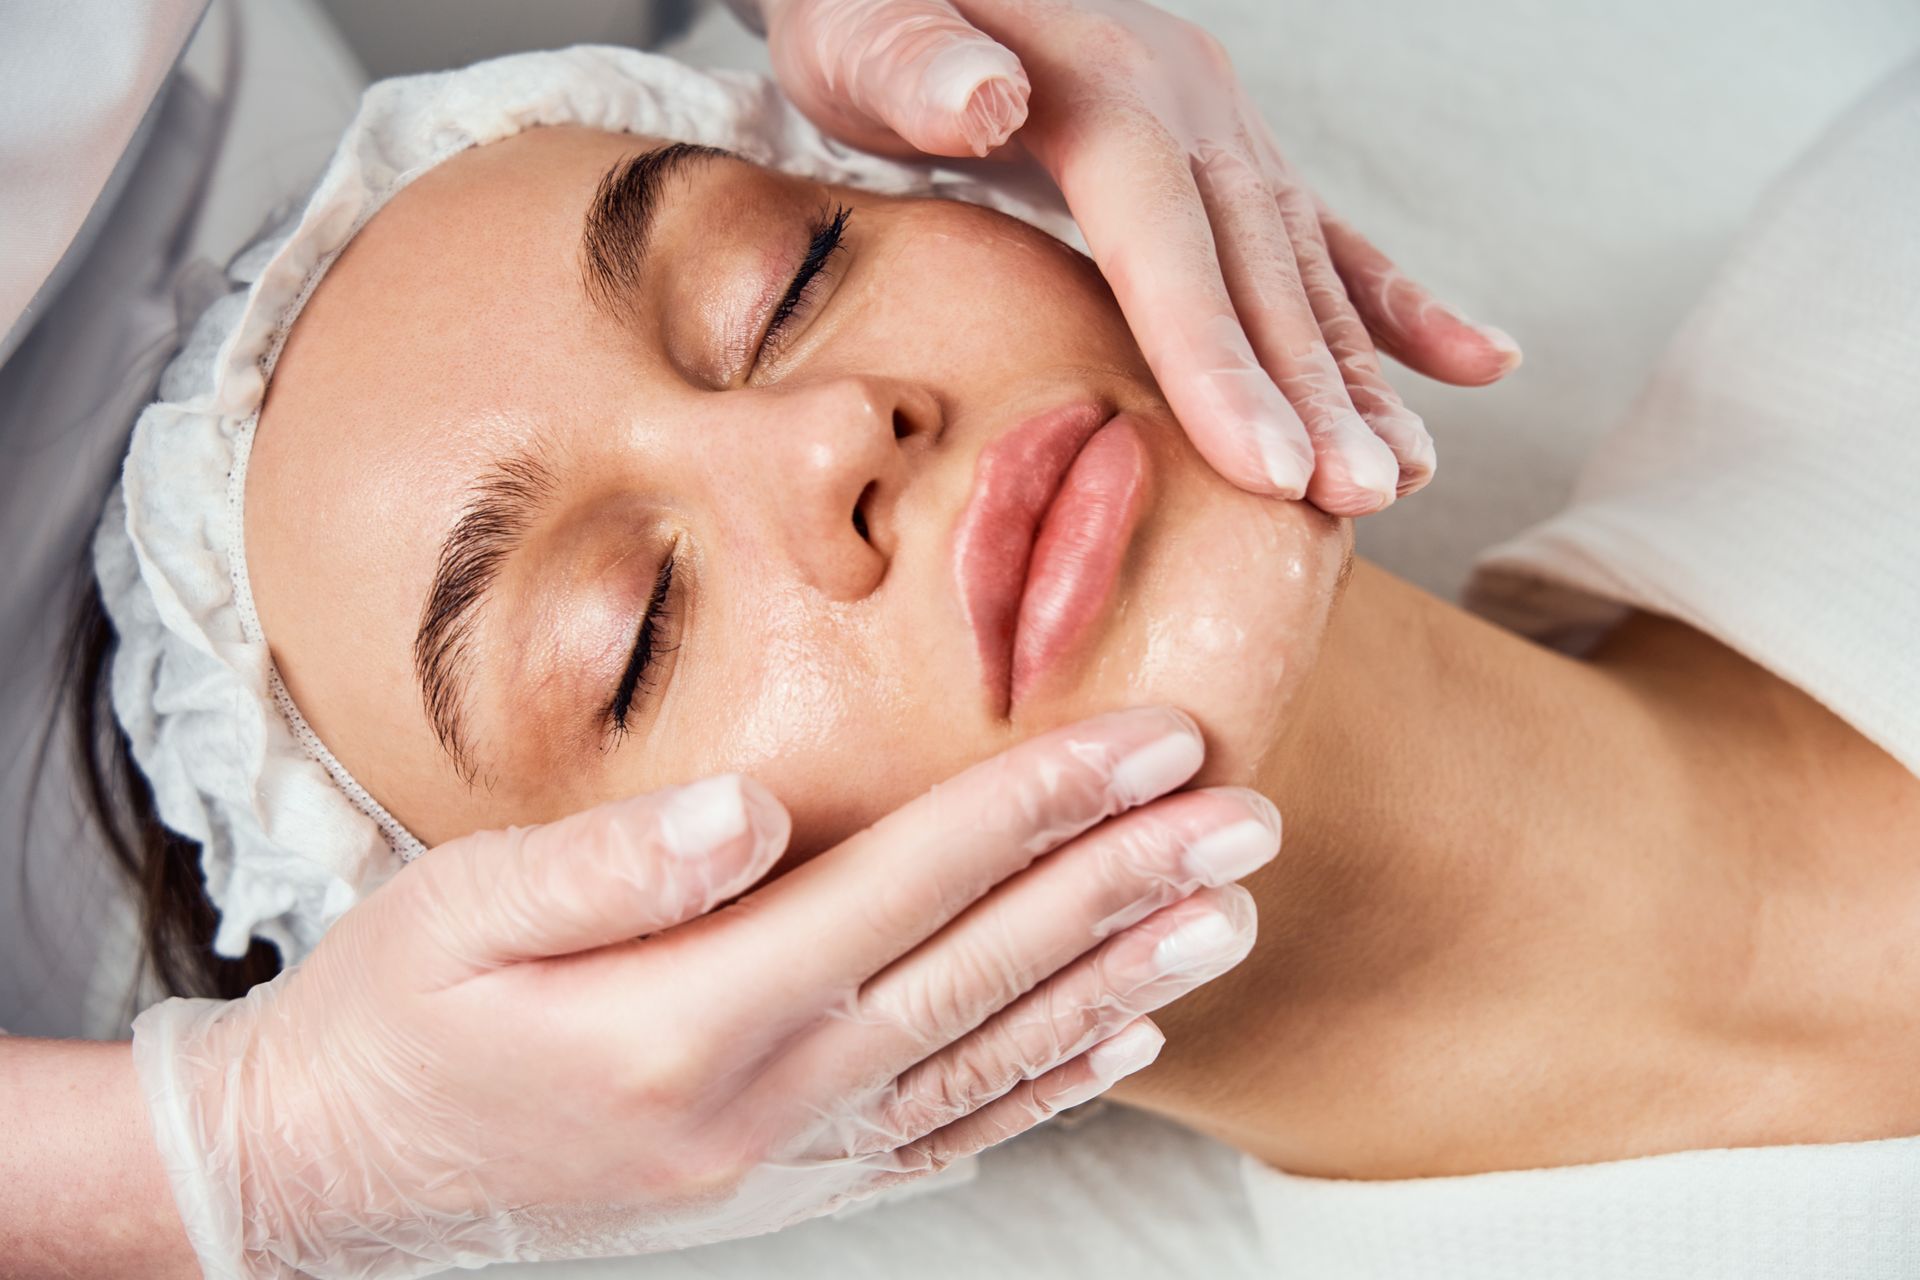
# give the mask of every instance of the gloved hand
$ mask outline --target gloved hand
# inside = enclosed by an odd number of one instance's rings
[[[1399,273],[1390,260],[1320,202],[1292,173],[1218,41],[1199,28],[1135,0],[733,0],[735,8],[765,31],[781,88],[825,130],[867,150],[983,156],[1013,138],[1043,166],[1059,186],[1176,416],[1207,460],[1231,481],[1254,491],[1308,499],[1332,514],[1372,512],[1427,483],[1436,466],[1432,440],[1382,376],[1374,345],[1428,377],[1467,386],[1494,382],[1518,365],[1521,352],[1504,332],[1476,326]]]
[[[431,851],[344,915],[307,961],[237,1001],[165,1000],[135,1020],[134,1059],[189,1236],[208,1276],[414,1277],[451,1265],[651,1252],[774,1230],[970,1155],[1090,1097],[1154,1059],[1162,1037],[1143,1015],[1238,963],[1254,942],[1253,901],[1231,881],[1274,856],[1278,816],[1252,792],[1216,788],[1148,802],[1190,779],[1202,760],[1201,736],[1185,715],[1152,709],[1111,714],[1028,741],[940,786],[838,846],[717,911],[768,873],[788,841],[789,817],[764,788],[735,775],[618,803],[546,827],[467,837]]]

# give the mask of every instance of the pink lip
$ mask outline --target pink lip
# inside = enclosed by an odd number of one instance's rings
[[[954,561],[959,597],[975,639],[986,687],[1002,715],[1067,654],[1102,611],[1112,592],[1141,503],[1147,459],[1137,432],[1125,415],[1111,417],[1099,404],[1066,405],[1032,417],[991,443],[978,459],[973,490],[954,528]]]

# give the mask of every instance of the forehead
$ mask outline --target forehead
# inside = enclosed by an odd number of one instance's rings
[[[601,172],[618,156],[652,144],[647,140],[572,129],[536,131],[462,154],[422,176],[380,210],[334,263],[295,324],[269,387],[249,475],[248,513],[285,470],[296,471],[311,516],[345,520],[348,491],[365,495],[376,508],[403,498],[416,509],[456,503],[465,468],[445,465],[485,455],[516,427],[501,415],[564,410],[569,391],[590,382],[612,348],[581,292],[578,250],[580,215]]]

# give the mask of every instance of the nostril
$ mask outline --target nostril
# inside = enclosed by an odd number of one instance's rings
[[[871,481],[861,492],[853,511],[852,520],[854,527],[863,540],[871,541],[869,530],[863,508],[869,499],[874,487]]]
[[[892,414],[892,427],[894,438],[898,440],[907,438],[912,432],[911,425],[905,415],[900,409],[896,408]]]

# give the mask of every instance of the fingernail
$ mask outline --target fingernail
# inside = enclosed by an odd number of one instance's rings
[[[1189,779],[1198,769],[1204,757],[1204,748],[1198,736],[1189,730],[1169,734],[1131,752],[1117,763],[1112,774],[1113,789],[1122,802],[1130,807],[1167,792]]]
[[[1488,325],[1474,324],[1473,328],[1492,347],[1502,356],[1501,370],[1508,373],[1522,362],[1523,354],[1517,342],[1504,330]]]
[[[1083,1105],[1104,1093],[1115,1082],[1098,1076],[1093,1076],[1065,1087],[1059,1093],[1045,1100],[1045,1112],[1055,1115]]]
[[[1164,1034],[1151,1022],[1137,1022],[1086,1052],[1088,1065],[1098,1079],[1105,1083],[1113,1082],[1142,1070],[1156,1059],[1165,1043]]]
[[[1209,967],[1244,949],[1246,942],[1228,919],[1217,911],[1209,912],[1182,925],[1155,945],[1151,959],[1154,967],[1162,976],[1189,972]]]
[[[1262,419],[1254,422],[1253,433],[1263,469],[1279,498],[1298,499],[1304,495],[1312,470],[1310,458],[1303,459],[1295,445],[1294,433],[1271,421]]]
[[[1031,85],[1018,58],[1005,48],[984,37],[955,40],[944,45],[932,58],[915,68],[914,96],[957,121],[963,140],[976,156],[983,156],[1000,145],[1024,122]]]
[[[1190,847],[1184,856],[1190,873],[1209,884],[1221,884],[1239,879],[1271,861],[1278,852],[1280,841],[1278,832],[1257,819],[1248,818],[1211,832]]]
[[[747,830],[748,820],[741,776],[737,775],[720,775],[685,786],[673,793],[660,817],[661,838],[667,849],[676,856],[689,859],[706,857]]]
[[[1026,112],[1026,93],[1000,78],[994,78],[974,88],[961,115],[961,133],[974,156],[984,157],[1005,143],[1024,121]]]
[[[1409,437],[1403,449],[1404,455],[1401,459],[1402,470],[1416,487],[1432,477],[1437,468],[1437,450],[1430,433],[1426,430],[1423,420],[1416,415],[1408,414],[1411,419]]]
[[[1390,503],[1397,491],[1399,475],[1399,463],[1388,446],[1374,435],[1372,428],[1359,415],[1355,414],[1339,429],[1349,443],[1341,452],[1350,479],[1356,487],[1381,498],[1384,503]]]

